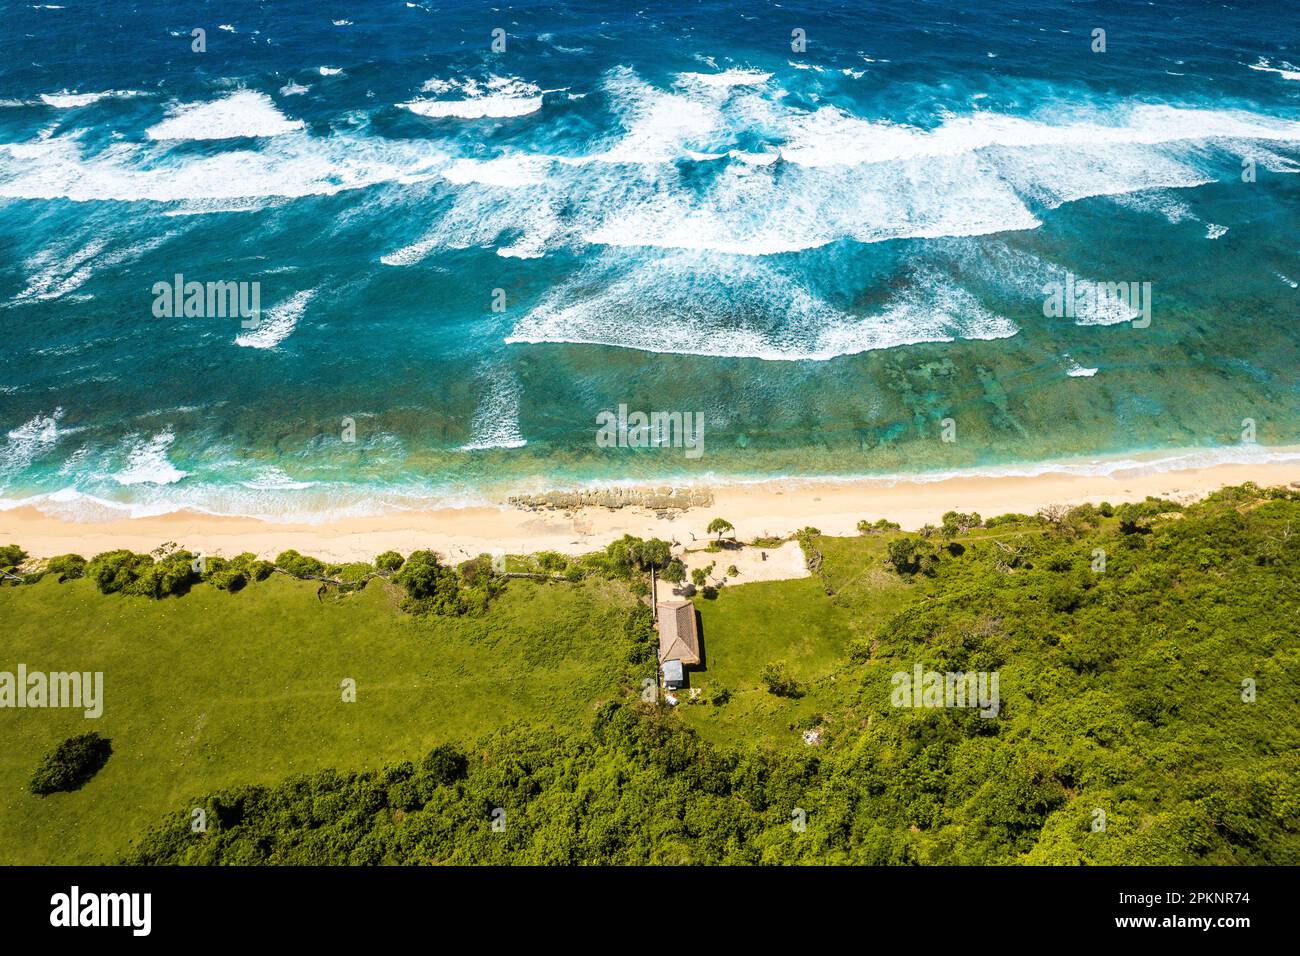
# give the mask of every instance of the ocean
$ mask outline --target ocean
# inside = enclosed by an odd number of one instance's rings
[[[0,16],[0,509],[29,504],[70,519],[178,511],[311,519],[496,500],[505,494],[615,482],[671,484],[818,477],[946,475],[1294,458],[1300,434],[1300,21],[1292,3],[928,2],[428,3],[234,2],[3,3]],[[203,294],[185,307],[187,283],[228,283],[261,304],[254,317],[217,310]],[[698,448],[680,440],[680,422],[701,422]],[[598,439],[610,417],[626,424],[612,442]]]

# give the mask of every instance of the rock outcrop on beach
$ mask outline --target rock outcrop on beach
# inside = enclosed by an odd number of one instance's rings
[[[629,507],[640,507],[656,511],[685,510],[690,508],[707,507],[713,505],[713,495],[707,488],[612,488],[549,492],[541,494],[514,496],[507,499],[509,504],[520,509],[532,511],[573,511],[588,507],[601,507],[613,510]]]

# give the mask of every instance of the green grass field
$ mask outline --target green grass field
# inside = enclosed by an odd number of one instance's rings
[[[706,665],[691,674],[691,686],[700,688],[705,700],[720,686],[731,692],[731,700],[721,708],[701,702],[678,707],[686,723],[712,742],[803,746],[801,733],[815,724],[818,716],[843,709],[856,688],[856,681],[840,679],[851,642],[868,636],[906,601],[914,588],[879,566],[888,539],[876,536],[856,538],[818,538],[816,546],[825,555],[821,576],[784,581],[726,585],[714,600],[698,600]],[[802,688],[802,696],[793,699],[772,696],[759,679],[764,664],[783,659]]]
[[[317,601],[316,585],[278,575],[233,595],[200,584],[184,597],[159,600],[100,595],[87,579],[59,584],[52,576],[30,586],[0,588],[0,613],[5,635],[0,670],[103,671],[105,711],[98,720],[85,720],[80,711],[15,709],[1,712],[5,745],[0,751],[0,864],[79,864],[107,860],[161,816],[193,796],[234,784],[263,783],[323,768],[362,769],[419,757],[440,741],[470,742],[480,735],[519,720],[534,726],[587,726],[595,703],[617,690],[627,649],[620,627],[631,598],[623,585],[600,580],[556,587],[515,580],[484,617],[415,619],[398,610],[399,590],[378,581],[355,595]],[[37,798],[26,788],[39,759],[66,737],[93,730],[111,739],[114,752],[106,767],[80,791]],[[356,703],[343,703],[340,685],[345,678],[356,680]]]

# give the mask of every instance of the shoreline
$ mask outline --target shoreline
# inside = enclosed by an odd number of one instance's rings
[[[624,534],[663,538],[686,546],[707,540],[706,524],[716,516],[733,522],[737,539],[786,536],[809,524],[832,536],[855,535],[858,520],[886,518],[911,531],[927,523],[938,523],[946,510],[976,511],[986,518],[1009,512],[1033,513],[1045,505],[1136,501],[1152,495],[1189,503],[1225,486],[1253,482],[1263,487],[1300,483],[1300,461],[1220,464],[1153,472],[1148,464],[1135,460],[1133,466],[1095,475],[1053,471],[1036,474],[905,479],[793,479],[707,486],[713,502],[671,511],[630,504],[616,509],[591,504],[570,510],[527,509],[509,505],[432,509],[335,520],[321,523],[272,521],[253,517],[227,517],[180,511],[162,515],[82,522],[49,516],[28,505],[0,512],[0,544],[16,543],[37,559],[75,551],[87,557],[119,547],[146,553],[169,541],[201,554],[230,556],[247,551],[268,559],[289,548],[328,561],[371,560],[382,551],[432,549],[451,562],[496,551],[519,554],[550,550],[572,555],[598,550]]]

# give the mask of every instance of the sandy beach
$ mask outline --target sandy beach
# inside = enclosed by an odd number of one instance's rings
[[[409,512],[320,523],[296,523],[180,512],[165,515],[94,522],[65,521],[28,506],[0,512],[0,542],[19,544],[36,558],[76,551],[88,557],[115,547],[147,552],[168,541],[202,554],[230,556],[247,550],[268,558],[290,548],[331,561],[368,560],[384,550],[433,549],[454,562],[483,552],[529,553],[547,549],[575,555],[595,550],[626,533],[669,539],[687,548],[708,538],[707,523],[719,515],[732,522],[741,541],[761,536],[783,536],[809,524],[830,535],[854,535],[858,520],[887,518],[910,530],[939,520],[946,510],[975,511],[986,517],[1009,512],[1032,513],[1045,505],[1134,501],[1152,494],[1188,503],[1218,488],[1250,481],[1266,487],[1300,482],[1300,462],[1237,464],[1156,473],[1139,467],[1102,476],[1049,473],[1035,476],[955,477],[932,481],[804,480],[757,484],[720,484],[711,489],[713,504],[672,511],[653,511],[636,505],[621,508],[587,507],[571,511],[527,510],[509,505]],[[769,573],[775,576],[790,562],[772,562]]]

